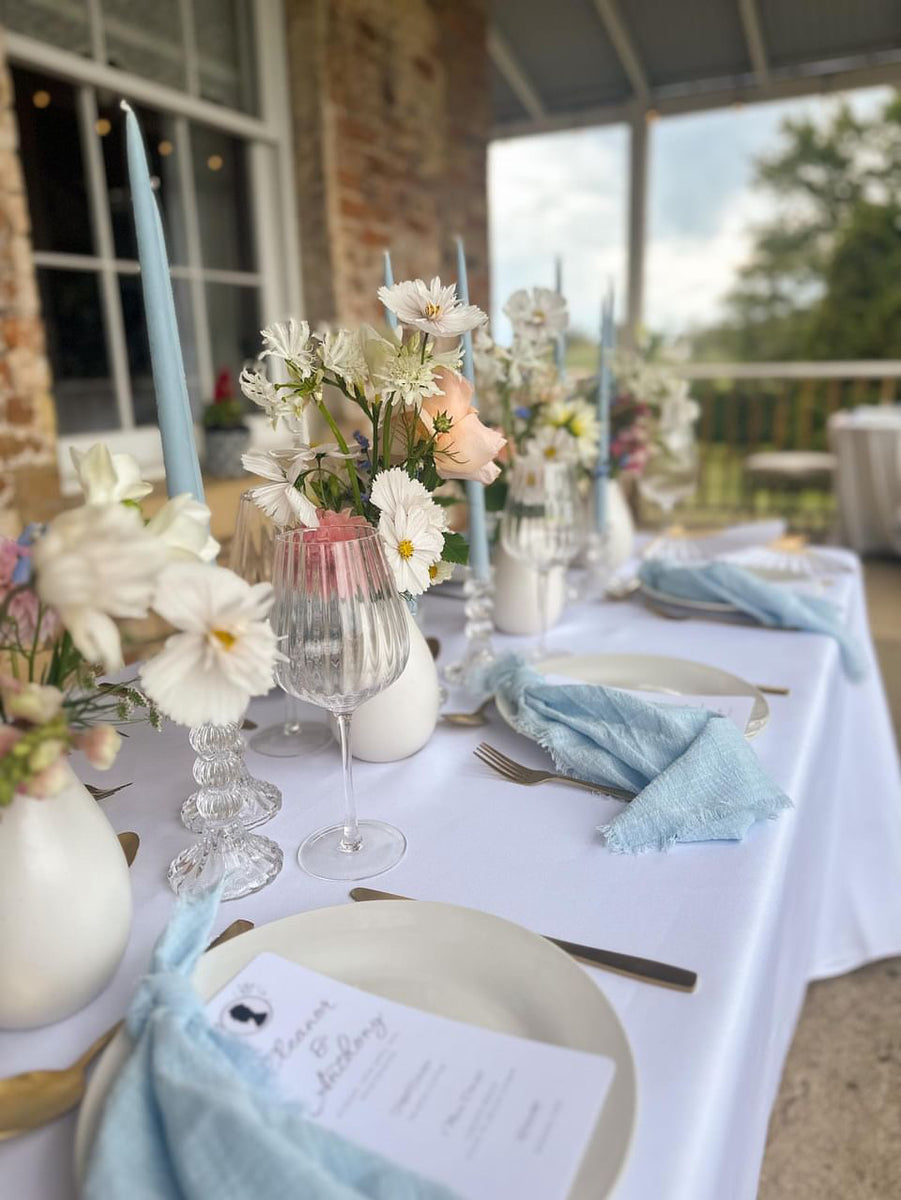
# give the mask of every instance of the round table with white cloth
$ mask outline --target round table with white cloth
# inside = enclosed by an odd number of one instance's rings
[[[901,555],[901,405],[863,407],[834,414],[829,423],[830,444],[837,459],[836,485],[842,540],[861,554],[886,553]]]

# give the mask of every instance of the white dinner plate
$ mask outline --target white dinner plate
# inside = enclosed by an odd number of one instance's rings
[[[351,985],[423,1010],[509,1034],[608,1056],[615,1062],[615,1075],[572,1190],[569,1200],[599,1200],[611,1191],[625,1163],[635,1123],[636,1103],[635,1067],[626,1035],[611,1005],[589,976],[563,951],[525,928],[480,911],[434,902],[371,901],[297,914],[252,930],[202,956],[193,978],[200,995],[207,1000],[258,954],[267,950]],[[128,1055],[129,1041],[121,1030],[101,1057],[91,1077],[79,1115],[75,1144],[76,1178],[83,1179],[86,1156],[95,1132],[105,1094]]]
[[[566,676],[582,682],[633,690],[690,696],[695,695],[750,696],[754,698],[754,705],[745,732],[747,738],[753,738],[763,730],[769,719],[769,706],[764,696],[753,684],[718,668],[688,660],[659,656],[628,654],[575,654],[548,658],[531,666],[541,674]],[[513,711],[503,697],[497,696],[495,703],[502,718],[514,728]]]
[[[726,602],[689,599],[660,591],[641,581],[640,590],[646,597],[655,603],[674,609],[742,617],[756,624],[755,619],[735,605]],[[820,594],[829,581],[815,575],[803,576],[792,566],[773,561],[768,563],[759,562],[752,565],[744,562],[734,563],[768,583],[804,585],[805,594]]]

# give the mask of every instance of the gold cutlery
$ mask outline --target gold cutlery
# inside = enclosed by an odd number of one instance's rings
[[[637,793],[610,785],[605,785],[579,779],[560,773],[526,767],[505,755],[487,743],[481,743],[474,751],[475,756],[486,765],[507,780],[526,786],[531,786],[550,781],[563,782],[596,793],[608,795],[612,798],[627,802],[633,799]]]
[[[478,727],[489,723],[485,714],[488,707],[494,699],[493,695],[489,695],[476,709],[470,712],[441,712],[440,720],[449,724],[465,727]]]
[[[109,1043],[122,1026],[120,1021],[101,1035],[70,1067],[54,1070],[36,1070],[0,1079],[0,1140],[8,1139],[41,1126],[55,1119],[79,1104],[83,1097],[86,1084],[85,1069]],[[253,922],[240,919],[235,921],[210,943],[206,950],[212,949],[253,928]]]
[[[125,857],[128,866],[130,867],[134,861],[140,844],[140,839],[138,834],[131,831],[127,831],[117,835]]]
[[[259,727],[256,722],[246,717],[242,723],[242,731],[251,731],[255,730]]]
[[[576,959],[589,965],[615,971],[648,982],[689,992],[693,992],[697,984],[697,973],[657,961],[571,942],[546,935],[540,935]],[[384,900],[412,900],[408,897],[363,887],[353,887],[348,895],[355,901]]]
[[[432,636],[426,637],[426,643],[434,660],[437,660],[440,652],[440,642],[438,638]]]
[[[102,789],[90,784],[86,785],[87,789],[94,799],[98,801],[105,800],[132,785],[130,781],[127,783],[110,788]]]

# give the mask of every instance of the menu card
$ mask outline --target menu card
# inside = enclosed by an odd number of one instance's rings
[[[491,1031],[421,1011],[354,988],[268,952],[256,956],[205,1008],[212,1023],[256,1047],[276,1074],[283,1096],[299,1103],[309,1119],[449,1187],[464,1200],[496,1200],[503,1195],[523,1200],[566,1200],[616,1070],[610,1058]]]

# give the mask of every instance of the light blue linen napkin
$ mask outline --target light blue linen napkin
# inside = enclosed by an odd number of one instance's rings
[[[88,1163],[83,1200],[286,1200],[290,1197],[318,1200],[454,1200],[448,1189],[416,1176],[305,1119],[299,1108],[278,1098],[267,1067],[253,1049],[210,1025],[189,977],[206,941],[218,907],[218,895],[212,892],[200,900],[180,900],[154,954],[150,973],[141,981],[126,1021],[135,1047],[109,1092]]]
[[[599,828],[613,851],[628,853],[665,849],[674,843],[727,839],[740,840],[755,821],[774,818],[792,802],[764,773],[752,749],[731,720],[702,709],[657,705],[613,688],[589,684],[547,684],[517,656],[506,657],[489,670],[485,684],[509,703],[517,730],[547,749],[559,771],[589,781],[639,792],[610,823]]]
[[[731,604],[763,625],[823,634],[833,637],[839,643],[844,669],[854,682],[863,679],[867,672],[867,661],[863,650],[855,638],[843,628],[841,615],[835,605],[822,598],[805,595],[788,586],[769,582],[733,564],[718,561],[692,567],[669,564],[660,558],[644,561],[639,572],[641,581],[659,592],[684,599],[719,602]]]

